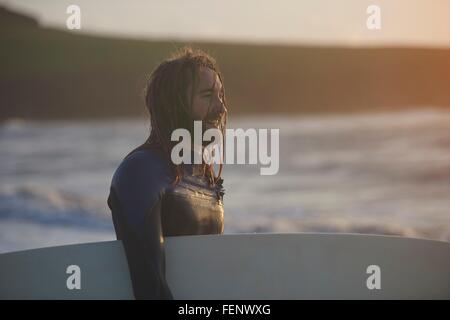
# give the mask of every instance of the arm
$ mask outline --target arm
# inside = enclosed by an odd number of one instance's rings
[[[139,151],[126,158],[118,168],[113,178],[108,204],[112,210],[113,220],[117,236],[123,243],[128,262],[134,293],[136,299],[173,299],[172,295],[165,279],[165,265],[164,246],[161,222],[161,199],[169,179],[168,169],[155,154],[148,151]]]

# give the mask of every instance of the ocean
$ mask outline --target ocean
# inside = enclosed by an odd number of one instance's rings
[[[271,176],[260,176],[260,165],[225,165],[223,174],[225,191],[225,233],[333,232],[396,235],[450,241],[450,112],[437,109],[419,109],[409,111],[344,115],[250,116],[230,118],[228,128],[275,128],[280,130],[280,165],[278,174]],[[111,216],[106,202],[112,175],[122,159],[130,150],[144,141],[149,133],[147,119],[94,121],[34,121],[12,120],[0,124],[0,253],[49,246],[115,239]]]

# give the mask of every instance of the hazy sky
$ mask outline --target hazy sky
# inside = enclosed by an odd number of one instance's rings
[[[64,28],[67,17],[66,9],[69,4],[78,4],[81,9],[81,18],[82,32],[98,33],[146,38],[165,38],[189,40],[203,39],[219,41],[228,40],[234,41],[306,43],[357,45],[409,45],[450,46],[450,0],[298,0],[220,0],[163,0],[159,1],[143,0],[7,0],[0,0],[0,4],[5,4],[9,7],[33,14],[45,25]],[[371,3],[381,7],[381,30],[368,30],[366,26],[367,16],[366,9]]]

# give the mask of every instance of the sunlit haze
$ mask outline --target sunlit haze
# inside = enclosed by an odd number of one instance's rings
[[[284,1],[253,0],[243,1],[234,0],[222,1],[200,0],[194,1],[172,0],[159,2],[142,0],[123,1],[117,0],[80,0],[76,1],[50,0],[31,1],[27,0],[5,0],[0,3],[10,8],[36,16],[43,25],[64,29],[67,17],[66,8],[73,3],[81,7],[82,32],[139,38],[224,41],[305,44],[333,44],[357,46],[362,45],[397,45],[450,46],[450,1],[446,0],[425,1],[421,0],[355,0],[333,1],[329,0],[301,1],[292,0]],[[369,5],[378,5],[381,9],[381,30],[368,30],[366,26],[367,15],[366,10]]]

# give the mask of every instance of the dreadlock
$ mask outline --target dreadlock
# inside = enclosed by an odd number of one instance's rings
[[[180,128],[184,128],[193,133],[193,128],[194,120],[192,116],[192,107],[194,94],[199,74],[200,67],[206,67],[214,71],[218,76],[223,85],[223,79],[214,59],[206,53],[200,50],[195,50],[190,47],[184,47],[180,51],[158,65],[151,74],[146,88],[145,101],[151,120],[151,130],[150,135],[146,142],[149,147],[162,149],[167,158],[170,159],[170,155],[174,142],[170,140],[173,130]],[[208,180],[211,186],[221,180],[222,167],[222,163],[219,164],[219,173],[215,175],[213,164],[207,164],[202,161],[202,170],[203,174]],[[170,161],[175,174],[175,179],[173,184],[177,184],[181,179],[183,175],[183,166],[177,165]],[[218,128],[222,131],[223,138],[225,136],[226,116]],[[223,86],[222,85],[221,99],[227,109]],[[191,99],[189,99],[188,90],[191,86]]]

